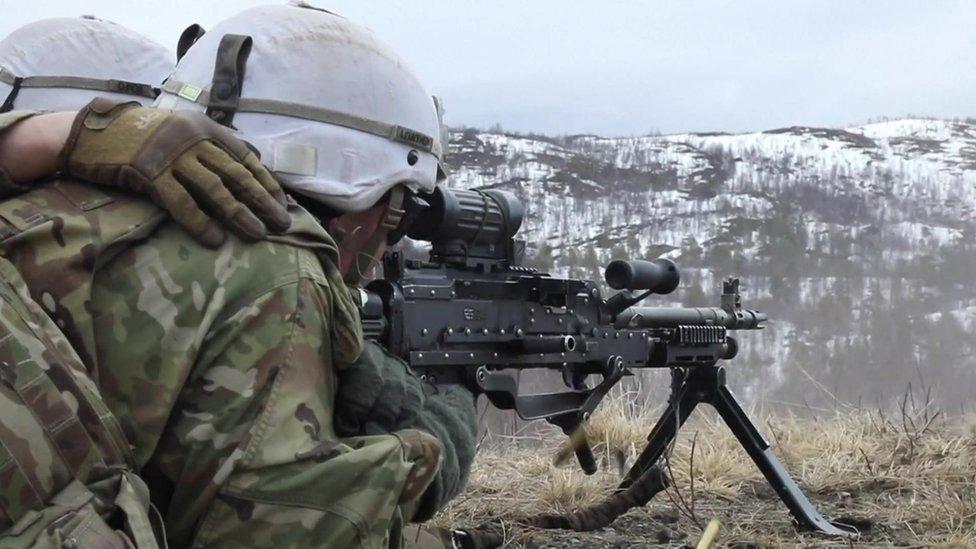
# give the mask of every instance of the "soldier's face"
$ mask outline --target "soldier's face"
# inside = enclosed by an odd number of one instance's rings
[[[355,284],[360,282],[388,249],[387,238],[388,230],[382,227],[381,223],[386,212],[388,202],[385,198],[364,212],[346,213],[329,222],[329,232],[339,239],[339,250],[340,270],[346,282],[350,284]]]

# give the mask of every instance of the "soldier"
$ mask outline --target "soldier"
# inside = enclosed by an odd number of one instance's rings
[[[23,279],[8,259],[0,258],[0,451],[0,545],[16,547],[157,547],[157,538],[148,507],[148,489],[133,472],[134,461],[129,444],[87,370],[63,334],[30,295]],[[28,119],[32,108],[77,109],[99,94],[149,105],[159,92],[151,85],[172,70],[169,53],[163,47],[114,24],[92,18],[43,20],[21,28],[0,42],[0,93],[3,112],[20,109],[0,117],[8,123],[24,119],[4,148],[18,178],[50,172],[68,129],[58,133],[59,126],[70,125],[73,113],[55,114]],[[0,191],[15,194],[25,189],[0,174]],[[235,162],[225,151],[210,151],[209,160],[222,165]],[[273,196],[264,190],[252,199],[274,202]],[[127,59],[124,68],[111,60]],[[233,139],[227,145],[246,149]]]
[[[342,238],[342,252],[316,218],[291,203],[291,229],[271,242],[245,243],[231,235],[214,251],[195,243],[154,206],[126,194],[90,188],[64,178],[0,204],[0,217],[8,221],[2,247],[26,278],[32,294],[60,324],[98,379],[103,395],[135,447],[136,461],[164,513],[170,541],[175,545],[272,545],[381,546],[397,541],[403,521],[427,517],[460,488],[473,452],[473,402],[464,390],[431,388],[413,377],[406,366],[372,346],[363,356],[358,314],[341,275],[354,279],[382,252],[397,217],[396,201],[407,188],[430,189],[437,182],[439,116],[432,100],[399,61],[368,32],[326,12],[296,7],[252,9],[219,25],[189,51],[172,79],[180,97],[198,100],[212,116],[246,131],[285,180]],[[125,171],[104,166],[125,164],[126,156],[108,144],[148,135],[144,141],[123,148],[130,155],[162,128],[155,118],[133,107],[96,100],[77,116],[61,156],[64,173],[110,184],[123,180]],[[332,421],[338,373],[342,374],[337,418],[362,436],[339,439]],[[245,111],[255,106],[286,108],[272,115]],[[241,60],[254,43],[250,62]],[[209,194],[194,194],[205,205]],[[161,109],[163,120],[177,115]]]

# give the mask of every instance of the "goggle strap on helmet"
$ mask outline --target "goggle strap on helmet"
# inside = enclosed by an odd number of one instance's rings
[[[235,113],[239,110],[241,90],[244,77],[247,59],[251,51],[252,41],[251,36],[232,34],[227,34],[222,37],[217,52],[214,70],[206,113],[212,119],[226,126],[231,126]]]
[[[345,127],[403,143],[438,156],[439,151],[434,138],[421,132],[398,125],[394,125],[338,111],[304,104],[257,98],[238,98],[235,112],[241,112],[279,115],[309,120]],[[161,87],[164,91],[208,107],[213,105],[213,93],[193,85],[170,79]]]
[[[251,49],[251,37],[243,35],[227,34],[222,37],[218,47],[213,77],[209,90],[171,79],[167,80],[162,87],[164,91],[205,106],[207,115],[224,125],[231,126],[234,115],[238,112],[281,115],[345,127],[400,142],[432,154],[439,159],[441,155],[439,140],[422,132],[398,125],[394,125],[342,112],[304,104],[257,98],[241,98],[241,91],[247,59]],[[441,111],[435,100],[436,108]],[[188,28],[184,35],[192,29]]]
[[[201,25],[195,23],[188,26],[181,34],[178,40],[176,52],[177,52],[177,62],[181,59],[193,44],[194,44],[204,35],[206,31]]]
[[[3,105],[4,109],[9,105],[12,110],[14,101],[21,88],[63,88],[87,90],[109,92],[155,99],[160,93],[159,89],[151,85],[112,79],[104,79],[70,76],[39,76],[19,77],[4,68],[0,67],[0,82],[10,85],[14,88],[8,96]]]

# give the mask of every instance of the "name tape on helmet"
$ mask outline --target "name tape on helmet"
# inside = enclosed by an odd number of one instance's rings
[[[417,131],[398,125],[394,126],[393,139],[426,151],[433,151],[433,138],[427,135]]]

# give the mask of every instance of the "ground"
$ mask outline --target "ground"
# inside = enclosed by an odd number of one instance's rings
[[[437,519],[442,524],[471,526],[485,523],[503,531],[509,547],[645,547],[697,545],[704,527],[714,518],[722,523],[717,547],[778,547],[917,546],[976,547],[976,416],[947,416],[935,410],[929,399],[919,402],[908,395],[889,411],[842,408],[826,417],[762,416],[758,423],[782,461],[825,516],[855,524],[863,533],[853,540],[833,539],[794,530],[788,512],[719,420],[705,415],[685,426],[669,460],[673,488],[656,496],[648,506],[630,511],[608,528],[587,533],[519,527],[520,519],[538,513],[566,512],[600,501],[619,480],[622,472],[640,449],[655,412],[637,406],[625,395],[618,395],[596,414],[586,429],[596,452],[603,457],[601,471],[586,477],[572,459],[556,459],[567,454],[555,432],[514,439],[479,452],[468,488]]]

